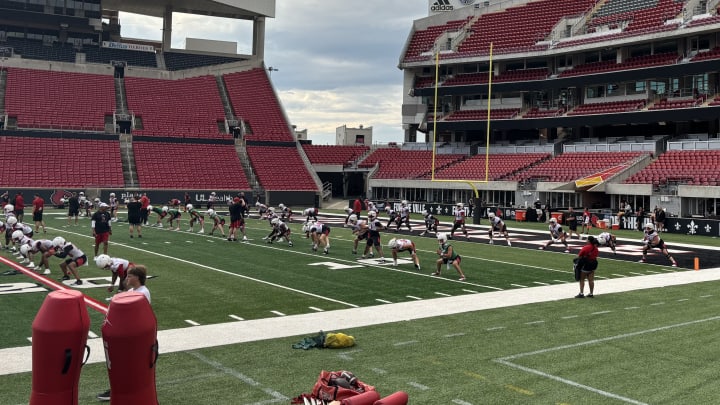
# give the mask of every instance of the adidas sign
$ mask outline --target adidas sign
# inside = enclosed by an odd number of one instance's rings
[[[434,12],[441,12],[450,11],[454,10],[454,7],[450,4],[450,0],[437,0],[431,5],[430,10]]]

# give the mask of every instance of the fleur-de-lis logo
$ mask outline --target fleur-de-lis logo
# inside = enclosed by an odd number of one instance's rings
[[[687,226],[689,230],[688,233],[688,234],[692,235],[696,234],[696,232],[698,227],[697,223],[696,225],[693,219]]]

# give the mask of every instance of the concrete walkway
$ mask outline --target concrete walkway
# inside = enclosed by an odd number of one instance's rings
[[[233,322],[159,331],[158,336],[160,353],[170,353],[233,344],[311,334],[315,334],[321,330],[332,331],[396,322],[543,302],[570,299],[577,293],[577,283],[563,284],[466,295],[400,303],[264,319]],[[597,281],[596,291],[599,295],[720,280],[720,268],[697,271],[689,271]],[[32,347],[0,349],[0,375],[31,372]],[[87,364],[105,362],[101,338],[87,340],[91,350]]]

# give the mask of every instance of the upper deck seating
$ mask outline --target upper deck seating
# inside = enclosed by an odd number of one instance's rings
[[[8,68],[5,102],[7,115],[17,117],[18,128],[39,128],[73,130],[104,131],[105,115],[112,115],[115,109],[115,93],[113,77],[108,75],[101,75],[13,68]]]
[[[257,146],[247,145],[247,152],[253,168],[258,180],[264,189],[269,190],[276,190],[317,191],[318,188],[312,176],[308,171],[296,147],[270,146]]]
[[[312,164],[329,165],[345,165],[354,163],[359,158],[365,154],[370,148],[363,145],[317,145],[305,144],[303,147],[305,153]]]
[[[511,175],[540,161],[551,156],[545,153],[515,153],[513,154],[489,154],[487,161],[485,155],[476,155],[452,165],[444,169],[437,171],[435,176],[436,180],[447,179],[459,180],[464,179],[474,179],[485,180],[486,174],[486,161],[487,163],[487,177],[488,181],[493,181],[500,180],[507,176]]]
[[[611,168],[623,164],[627,164],[641,156],[644,152],[615,152],[611,153],[601,152],[574,152],[572,153],[564,153],[552,159],[547,160],[511,176],[509,179],[517,181],[530,180],[534,179],[542,181],[555,182],[567,182],[576,180]]]
[[[706,186],[720,186],[720,173],[717,168],[720,167],[720,150],[685,150],[683,151],[669,151],[661,155],[653,162],[626,180],[625,183],[636,184],[652,184],[656,186],[672,181],[684,184]]]
[[[128,107],[135,115],[142,117],[143,129],[136,129],[132,132],[137,135],[182,137],[195,138],[231,138],[229,134],[221,133],[218,127],[218,122],[226,119],[215,77],[210,75],[185,79],[171,80],[130,77],[125,78]]]
[[[263,141],[278,141],[293,142],[295,138],[285,117],[278,99],[264,69],[257,68],[248,71],[232,73],[223,76],[230,101],[233,107],[236,116],[244,121],[248,130],[245,135],[246,140]]]

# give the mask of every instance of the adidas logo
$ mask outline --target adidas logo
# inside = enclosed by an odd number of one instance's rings
[[[450,4],[450,0],[437,0],[431,5],[430,10],[434,12],[441,12],[450,11],[454,10],[454,7]]]

